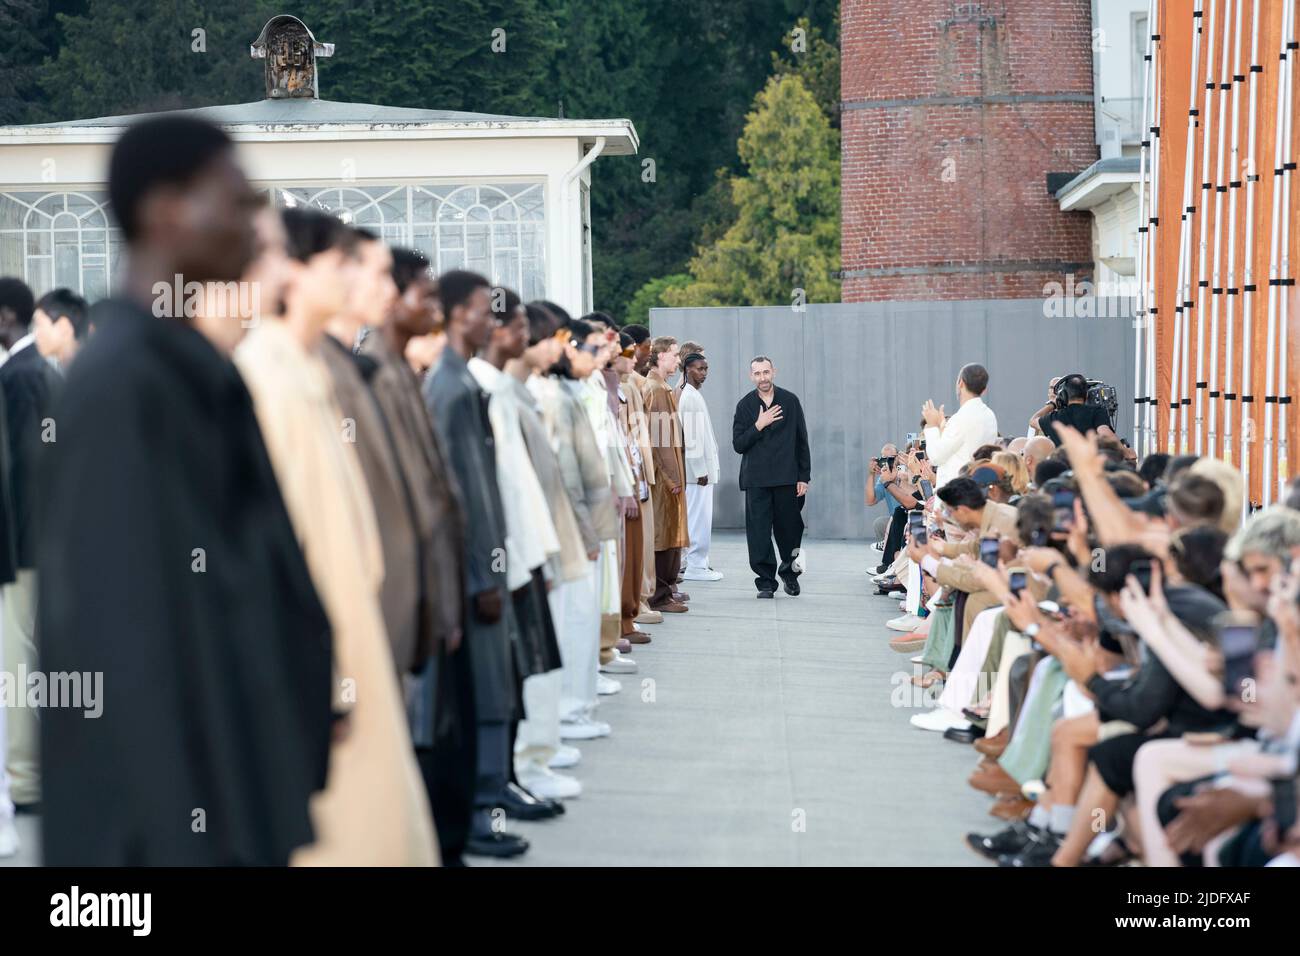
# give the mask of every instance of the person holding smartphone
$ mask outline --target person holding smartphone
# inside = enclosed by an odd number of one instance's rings
[[[881,448],[881,457],[869,460],[865,502],[869,508],[882,503],[888,510],[888,525],[882,545],[882,555],[880,564],[876,569],[877,574],[882,573],[892,564],[902,544],[907,512],[917,503],[910,485],[905,479],[905,473],[899,465],[898,448],[888,443]]]

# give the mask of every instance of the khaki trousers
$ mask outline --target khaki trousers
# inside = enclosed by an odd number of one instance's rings
[[[641,503],[643,553],[642,560],[643,576],[640,598],[641,609],[648,609],[649,602],[656,589],[654,540],[655,541],[653,500]]]
[[[12,675],[19,693],[25,696],[26,676],[36,671],[39,666],[35,642],[36,570],[32,569],[19,569],[16,581],[3,586],[3,652],[0,656],[4,671]],[[7,709],[5,766],[9,777],[11,798],[16,805],[40,802],[39,741],[39,727],[36,710],[25,705]]]

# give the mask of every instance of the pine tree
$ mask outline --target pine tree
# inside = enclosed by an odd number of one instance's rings
[[[773,76],[755,101],[737,148],[747,174],[731,179],[732,196],[737,212],[736,222],[713,244],[700,249],[690,265],[693,284],[664,292],[663,299],[672,306],[790,304],[802,293],[804,301],[837,301],[840,283],[831,276],[839,265],[839,136],[797,74]]]

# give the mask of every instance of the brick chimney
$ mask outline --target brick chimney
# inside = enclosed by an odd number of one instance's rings
[[[1049,174],[1077,174],[1098,158],[1094,126],[1091,0],[993,0],[984,3],[947,0],[842,0],[842,297],[844,301],[1040,297],[1046,284],[1092,273],[1091,219],[1087,213],[1063,213],[1049,191]],[[1052,188],[1069,178],[1055,175]]]

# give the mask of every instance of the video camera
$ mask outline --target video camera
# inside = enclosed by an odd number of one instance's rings
[[[1086,389],[1085,403],[1103,408],[1107,413],[1112,431],[1116,429],[1119,402],[1117,389],[1099,380],[1086,379],[1081,373],[1070,373],[1059,378],[1053,387],[1054,403],[1056,410],[1064,409],[1069,401],[1065,387],[1068,381],[1082,382]]]

